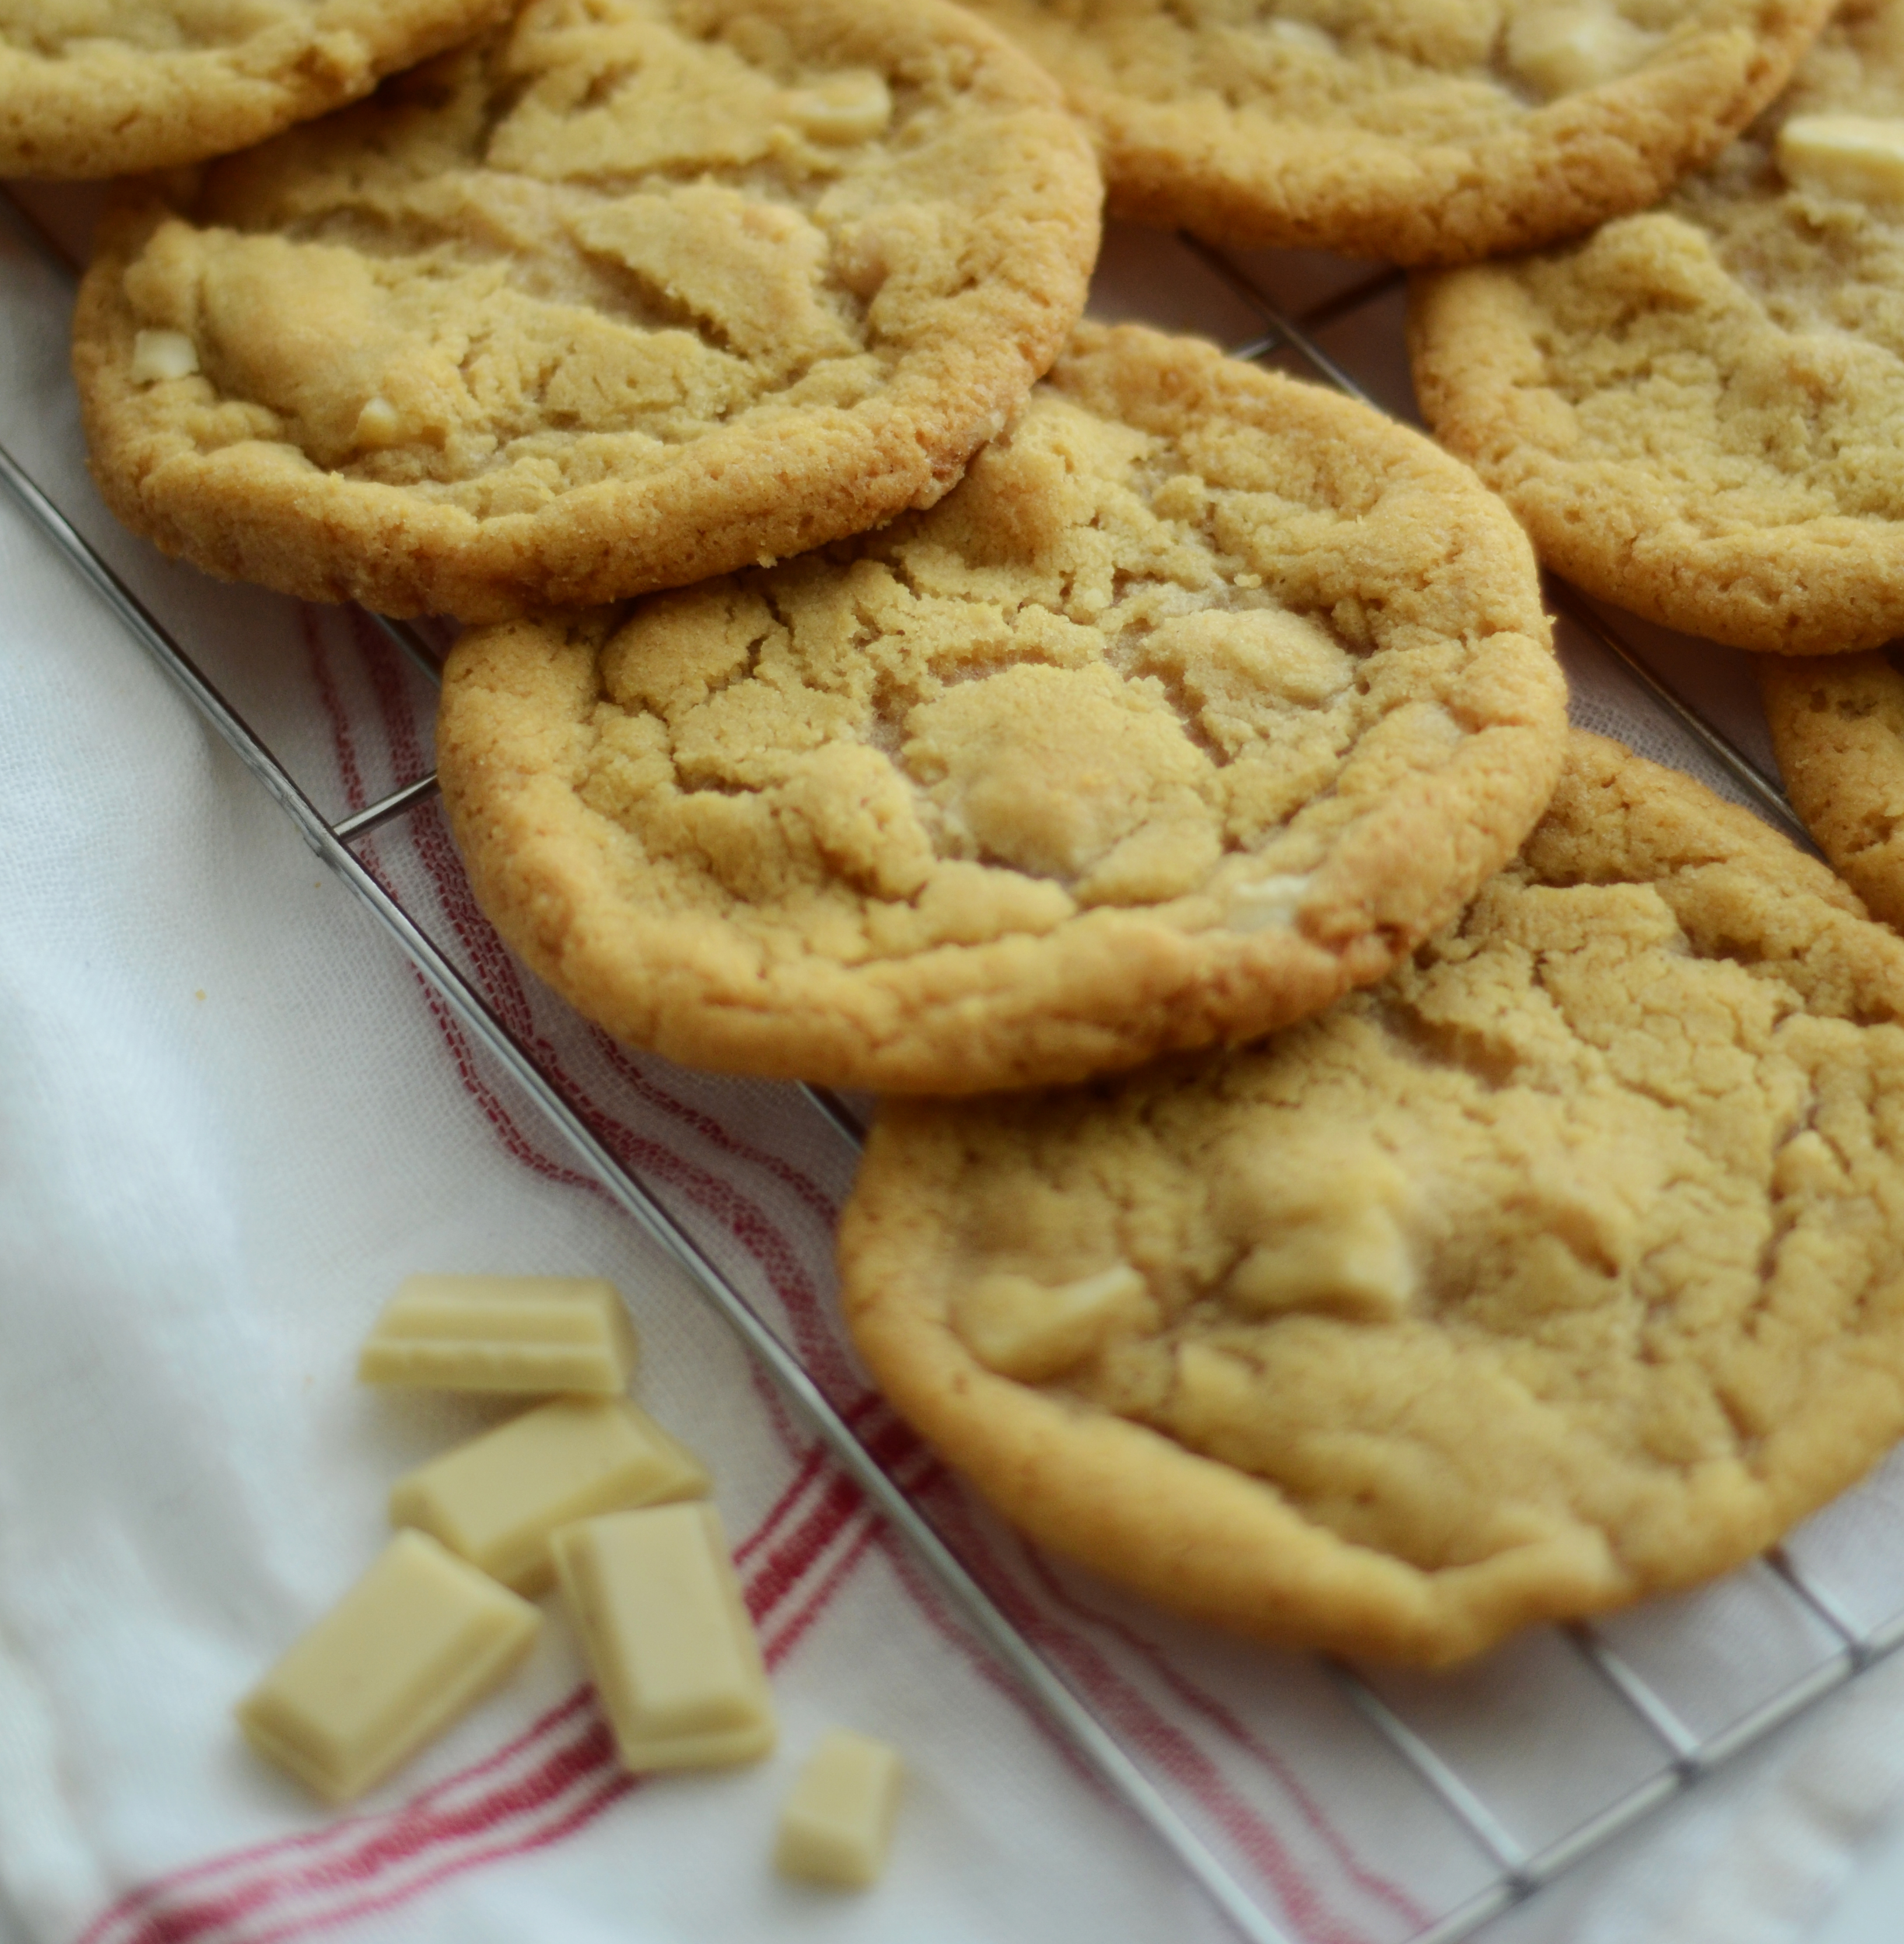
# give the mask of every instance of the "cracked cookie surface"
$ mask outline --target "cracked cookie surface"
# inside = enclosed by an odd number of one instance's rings
[[[615,1035],[693,1064],[887,1089],[963,1091],[1078,1076],[1299,1017],[1374,977],[1469,897],[1540,815],[1561,756],[1565,699],[1525,541],[1498,502],[1427,441],[1355,404],[1146,331],[1086,327],[1016,420],[938,508],[802,559],[605,612],[472,632],[447,667],[437,747],[446,805],[479,900],[531,966]]]
[[[126,523],[203,568],[307,597],[482,621],[678,585],[857,531],[939,497],[1049,364],[1080,311],[1097,241],[1100,186],[1087,145],[1045,77],[981,23],[929,0],[535,0],[498,32],[386,85],[374,99],[178,184],[135,189],[105,220],[75,320],[75,361],[96,478]]]
[[[497,18],[507,0],[0,0],[0,177],[90,179],[187,164],[239,149],[368,93],[381,77],[440,52]]]
[[[1904,5],[1862,2],[1833,21],[1775,109],[1657,211],[1619,220],[1577,248],[1423,279],[1413,294],[1410,330],[1417,392],[1438,438],[1471,461],[1515,507],[1546,563],[1596,594],[1663,623],[1744,648],[1804,655],[1870,650],[1904,629]],[[1819,173],[1815,135],[1822,124],[1845,147],[1877,150],[1862,187],[1846,165]]]
[[[1765,713],[1788,796],[1810,832],[1833,866],[1879,918],[1904,928],[1904,678],[1891,655],[1874,652],[1826,660],[1761,659],[1758,667]]]
[[[1681,172],[1710,155],[1778,90],[1829,10],[1817,0],[1453,0],[1403,7],[1373,0],[978,0],[978,7],[1057,73],[1098,143],[1113,214],[1188,228],[1217,242],[1318,248],[1409,263],[1454,263],[1537,245],[1654,201]]]
[[[1603,1610],[1736,1565],[1866,1469],[1904,1430],[1904,950],[1826,869],[1741,811],[1601,739],[1576,734],[1554,803],[1521,853],[1468,910],[1383,983],[1250,1050],[1176,1060],[1084,1088],[976,1101],[885,1103],[840,1232],[844,1309],[857,1346],[889,1399],[1010,1518],[1046,1544],[1178,1609],[1272,1641],[1441,1662],[1478,1651],[1519,1624]]]

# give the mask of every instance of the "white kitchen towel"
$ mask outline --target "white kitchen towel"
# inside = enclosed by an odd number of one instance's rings
[[[0,511],[0,1936],[10,1944],[263,1944],[279,1939],[840,1938],[1217,1939],[1229,1934],[1197,1890],[1041,1725],[664,1257],[617,1210],[46,542],[8,502]],[[243,1748],[229,1719],[235,1698],[375,1553],[391,1479],[497,1413],[470,1404],[367,1393],[351,1380],[355,1345],[399,1277],[423,1269],[608,1273],[630,1294],[647,1347],[637,1395],[709,1460],[776,1681],[783,1749],[759,1769],[635,1783],[618,1771],[555,1601],[525,1673],[350,1814],[325,1813]],[[1035,1556],[973,1507],[864,1389],[832,1322],[828,1241],[851,1152],[789,1090],[700,1078],[611,1047],[520,972],[475,912],[435,811],[377,835],[369,860],[588,1109],[599,1136],[646,1176],[934,1515],[1026,1634],[1103,1715],[1290,1937],[1390,1944],[1486,1890],[1496,1869],[1392,1758],[1317,1663],[1214,1638]],[[214,670],[331,814],[358,807],[428,765],[429,688],[365,622],[206,583],[112,532],[85,481],[63,346],[66,287],[23,237],[0,230],[0,435]],[[1904,1684],[1883,1670],[1504,1923],[1502,1935],[1555,1939],[1795,1938],[1897,1786],[1904,1758]],[[1389,1699],[1443,1743],[1531,1845],[1659,1767],[1659,1752],[1558,1635],[1538,1635],[1450,1679],[1382,1676]],[[890,1878],[863,1899],[783,1885],[766,1865],[774,1807],[804,1749],[836,1721],[896,1741],[910,1773]],[[1820,1631],[1764,1571],[1632,1616],[1619,1641],[1701,1726],[1715,1726],[1821,1656]],[[1904,1524],[1884,1481],[1807,1542],[1876,1614],[1904,1594],[1871,1541]],[[1587,708],[1666,755],[1678,736],[1583,651]],[[1126,238],[1115,261],[1181,310],[1192,283]]]

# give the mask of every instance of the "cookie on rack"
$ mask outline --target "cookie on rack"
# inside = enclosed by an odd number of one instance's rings
[[[845,1313],[859,1349],[892,1403],[1008,1518],[1041,1543],[1181,1611],[1271,1641],[1439,1663],[1475,1653],[1522,1624],[1601,1610],[1716,1573],[1750,1558],[1875,1463],[1904,1429],[1904,946],[1819,863],[1691,780],[1581,734],[1546,819],[1469,910],[1377,987],[1245,1051],[1181,1058],[1088,1087],[972,1101],[884,1103],[839,1235]]]
[[[86,180],[189,164],[240,149],[368,94],[381,78],[452,47],[498,18],[508,0],[250,0],[243,6],[193,5],[193,0],[0,0],[0,176]]]
[[[1782,777],[1795,809],[1828,860],[1876,916],[1904,929],[1904,678],[1890,654],[1872,652],[1825,660],[1764,657],[1759,663],[1761,696]]]
[[[1113,214],[1186,228],[1216,243],[1316,248],[1412,263],[1451,263],[1536,246],[1655,201],[1682,173],[1712,154],[1776,93],[1829,11],[1828,0],[1441,0],[1433,6],[1398,7],[1387,0],[1276,0],[1238,7],[1229,0],[973,0],[1059,76],[1097,143]]]
[[[497,32],[386,85],[374,99],[176,183],[141,185],[106,220],[80,297],[74,354],[96,478],[127,524],[199,567],[306,597],[484,621],[675,585],[807,548],[937,499],[1047,367],[1080,312],[1097,243],[1100,186],[1087,144],[1047,78],[987,26],[940,0],[532,0]]]
[[[612,1035],[692,1065],[885,1090],[960,1092],[1081,1078],[1176,1048],[1255,1035],[1374,980],[1472,896],[1540,816],[1561,760],[1565,704],[1530,553],[1501,503],[1429,441],[1352,401],[1143,329],[1085,328],[1017,418],[939,507],[802,558],[611,611],[503,625],[466,635],[448,663],[437,743],[444,801],[479,901],[528,964]]]
[[[1804,655],[1866,651],[1904,630],[1904,3],[1855,0],[1826,32],[1776,109],[1658,211],[1610,224],[1586,243],[1518,262],[1478,266],[1421,279],[1413,297],[1410,336],[1417,393],[1438,438],[1474,464],[1521,515],[1545,561],[1594,593],[1663,623],[1743,648]]]

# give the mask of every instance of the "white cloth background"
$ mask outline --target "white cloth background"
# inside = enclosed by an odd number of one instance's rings
[[[358,1939],[1220,1939],[1229,1933],[1140,1829],[1103,1798],[975,1653],[660,1253],[573,1173],[555,1141],[444,1022],[401,957],[16,507],[0,497],[0,1944],[247,1944],[320,1934]],[[424,1268],[609,1273],[631,1294],[647,1349],[637,1395],[709,1460],[774,1662],[783,1749],[758,1769],[628,1786],[614,1771],[555,1603],[527,1672],[346,1819],[327,1815],[245,1752],[229,1721],[232,1700],[376,1552],[389,1480],[496,1413],[474,1405],[368,1394],[350,1379],[355,1344],[398,1278]],[[1291,1936],[1384,1944],[1481,1885],[1489,1872],[1370,1738],[1312,1663],[1210,1638],[1032,1559],[961,1502],[858,1392],[826,1324],[826,1211],[844,1189],[850,1158],[778,1090],[709,1083],[615,1056],[492,957],[428,820],[379,842],[380,868],[438,920],[620,1132],[677,1182],[715,1248],[953,1523],[1016,1612],[1149,1759]],[[1904,1778],[1904,1663],[1879,1670],[1496,1927],[1500,1939],[1765,1944],[1813,1936],[1833,1890],[1871,1845]],[[200,581],[112,534],[85,483],[63,344],[64,288],[23,239],[0,229],[0,435],[226,681],[330,810],[396,780],[426,740],[427,694],[360,625]],[[1578,1779],[1632,1758],[1618,1724],[1550,1638],[1522,1643],[1455,1681],[1392,1690],[1450,1731],[1532,1820],[1563,1823]],[[911,1776],[890,1878],[863,1899],[782,1885],[765,1864],[774,1806],[804,1749],[835,1721],[898,1742]],[[1817,1641],[1753,1580],[1634,1617],[1628,1644],[1715,1709],[1817,1651]],[[1124,237],[1107,263],[1103,306],[1244,337],[1229,300]],[[1810,1542],[1885,1610],[1904,1598],[1881,1540],[1904,1531],[1904,1484],[1883,1481]],[[1578,667],[1589,713],[1669,755],[1675,743],[1590,657]],[[1360,347],[1369,371],[1393,370],[1388,340]]]

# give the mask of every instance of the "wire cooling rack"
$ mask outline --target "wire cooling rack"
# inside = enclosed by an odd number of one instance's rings
[[[1859,1568],[1880,1556],[1869,1534],[1904,1530],[1899,1488],[1883,1474],[1751,1567],[1706,1590],[1598,1623],[1538,1631],[1456,1675],[1430,1677],[1322,1662],[1322,1683],[1338,1697],[1338,1715],[1313,1730],[1338,1736],[1352,1717],[1365,1725],[1349,1766],[1356,1785],[1380,1798],[1386,1842],[1400,1852],[1444,1858],[1373,1928],[1395,1944],[1448,1944],[1470,1936],[1904,1643],[1904,1577]],[[1050,1655],[1007,1614],[652,1181],[625,1165],[601,1137],[589,1105],[555,1076],[524,1035],[498,1015],[444,939],[432,933],[364,860],[365,839],[415,813],[434,795],[434,776],[416,774],[346,817],[331,818],[48,492],[0,444],[0,480],[281,806],[309,847],[383,924],[469,1035],[519,1087],[629,1217],[685,1270],[1056,1730],[1169,1849],[1244,1937],[1273,1944],[1314,1934],[1311,1918],[1281,1898],[1158,1760],[1107,1724]],[[1113,232],[1095,296],[1096,310],[1227,338],[1238,355],[1330,385],[1403,417],[1413,413],[1398,349],[1404,287],[1399,274],[1306,257],[1236,257],[1180,238]],[[1749,709],[1739,709],[1738,669],[1718,678],[1675,640],[1558,587],[1562,652],[1579,694],[1598,694],[1599,718],[1801,837]],[[0,245],[70,284],[45,233],[12,198],[0,199]],[[857,1143],[862,1127],[854,1106],[816,1090],[803,1092],[817,1138]],[[425,632],[380,619],[376,625],[432,681],[440,657]],[[24,279],[0,278],[0,306]]]

